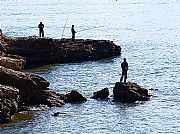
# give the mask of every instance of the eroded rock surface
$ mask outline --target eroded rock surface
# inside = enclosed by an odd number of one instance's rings
[[[49,90],[48,86],[49,88],[50,83],[48,82],[42,77],[38,75],[27,73],[22,72],[18,71],[13,71],[15,70],[5,68],[1,66],[0,69],[0,83],[4,85],[11,86],[17,88],[21,97],[21,102],[26,105],[41,104],[46,104],[50,106],[54,106],[55,105],[60,106],[60,104],[64,105],[63,98],[64,100],[63,95],[56,93],[50,90]],[[52,101],[52,105],[51,103]]]
[[[71,91],[71,92],[65,95],[66,97],[66,98],[65,102],[70,103],[83,102],[88,100],[84,97],[78,92],[74,90]]]
[[[108,88],[105,88],[101,90],[93,93],[93,96],[90,98],[97,99],[107,99],[109,95],[109,91]]]
[[[19,90],[17,88],[9,86],[1,85],[0,83],[0,123],[4,123],[10,120],[12,115],[16,113],[18,111],[20,99]]]
[[[148,90],[138,85],[139,84],[129,82],[127,83],[116,82],[115,87],[113,89],[113,95],[115,100],[128,102],[141,101],[145,101],[149,100],[150,96],[149,94],[148,96]]]
[[[0,66],[1,66],[11,69],[18,71],[22,70],[24,67],[26,63],[26,59],[23,57],[16,55],[9,54],[5,54],[5,53],[0,51]]]
[[[7,37],[2,40],[7,44],[3,46],[7,51],[8,53],[16,55],[19,55],[26,58],[27,64],[27,66],[35,66],[48,64],[55,63],[62,63],[78,61],[95,60],[97,60],[108,57],[120,55],[121,50],[120,46],[115,45],[112,41],[106,40],[88,40],[78,39],[74,42],[71,41],[71,39],[55,39],[47,38],[27,37]]]

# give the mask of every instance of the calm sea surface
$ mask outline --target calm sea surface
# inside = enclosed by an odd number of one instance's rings
[[[1,14],[1,27],[4,33],[9,36],[29,36],[38,35],[38,30],[37,26],[41,20],[45,25],[45,36],[55,38],[71,38],[70,28],[73,23],[77,32],[77,38],[104,39],[111,40],[122,47],[122,56],[96,61],[51,65],[33,69],[27,71],[39,74],[51,83],[50,88],[55,91],[61,93],[67,93],[73,90],[77,90],[89,100],[81,104],[67,104],[60,108],[48,108],[44,106],[36,107],[32,107],[32,111],[28,112],[24,112],[16,116],[13,123],[5,125],[0,129],[0,134],[121,134],[127,134],[132,133],[140,134],[173,133],[175,134],[180,133],[180,42],[180,0],[85,0],[0,0]],[[134,104],[125,104],[112,102],[112,99],[105,101],[99,101],[90,99],[94,91],[107,87],[112,91],[115,82],[119,81],[121,72],[120,67],[123,58],[127,58],[129,64],[128,81],[135,82],[148,89],[158,89],[157,91],[153,90],[148,92],[153,96],[150,101],[144,102],[138,102]],[[55,117],[51,116],[55,112],[62,112],[61,116]]]

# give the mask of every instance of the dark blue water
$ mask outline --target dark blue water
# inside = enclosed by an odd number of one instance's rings
[[[26,113],[22,113],[23,119],[17,119],[15,123],[9,124],[5,127],[0,129],[0,133],[15,134],[13,133],[22,134],[60,134],[82,134],[105,134],[134,133],[138,134],[147,133],[180,133],[180,53],[180,0],[109,0],[21,0],[0,0],[1,6],[1,27],[4,33],[9,36],[27,36],[38,35],[38,30],[37,26],[41,20],[45,25],[45,36],[54,38],[71,37],[70,28],[73,23],[77,32],[77,38],[104,39],[111,40],[122,47],[122,55],[117,57],[90,62],[74,63],[51,65],[33,69],[27,71],[39,74],[51,83],[50,88],[55,91],[61,93],[67,93],[73,90],[77,90],[89,100],[81,104],[67,104],[60,108],[48,108],[44,106],[38,107],[32,107],[33,111]],[[123,58],[127,58],[129,64],[128,81],[135,82],[148,89],[159,89],[156,91],[148,91],[152,96],[151,100],[146,102],[138,102],[134,104],[127,104],[117,103],[110,101],[97,101],[90,98],[95,91],[108,87],[112,93],[112,88],[121,75],[120,64]],[[59,117],[52,117],[52,112],[63,112]],[[66,19],[68,23],[65,25]]]

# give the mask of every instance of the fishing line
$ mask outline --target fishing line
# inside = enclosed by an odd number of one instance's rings
[[[99,27],[95,26],[94,27],[86,29],[83,29],[77,32],[81,32],[94,29],[102,27],[105,27],[103,26],[97,26]]]

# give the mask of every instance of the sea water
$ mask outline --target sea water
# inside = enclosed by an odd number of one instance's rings
[[[40,75],[50,82],[50,89],[63,94],[69,93],[72,89],[79,92],[88,99],[87,102],[79,104],[67,104],[62,107],[54,107],[50,108],[43,106],[32,107],[32,111],[22,113],[15,117],[15,121],[9,124],[1,126],[0,131],[1,134],[92,134],[125,134],[134,133],[138,134],[171,133],[175,134],[180,133],[180,55],[180,0],[85,0],[0,0],[1,10],[1,27],[3,31],[7,36],[38,36],[38,25],[41,20],[44,24],[45,37],[54,38],[71,38],[71,25],[75,25],[76,34],[76,38],[83,39],[101,39],[110,40],[122,47],[122,54],[119,56],[100,60],[62,64],[49,65],[32,69],[26,71]],[[102,101],[94,100],[90,98],[94,92],[106,87],[109,89],[112,96],[112,88],[120,78],[121,74],[120,64],[125,57],[129,64],[128,81],[134,82],[148,89],[159,89],[157,90],[148,90],[152,96],[150,101],[128,104],[113,102],[111,97],[106,101]],[[62,112],[58,117],[51,116],[55,112]]]

